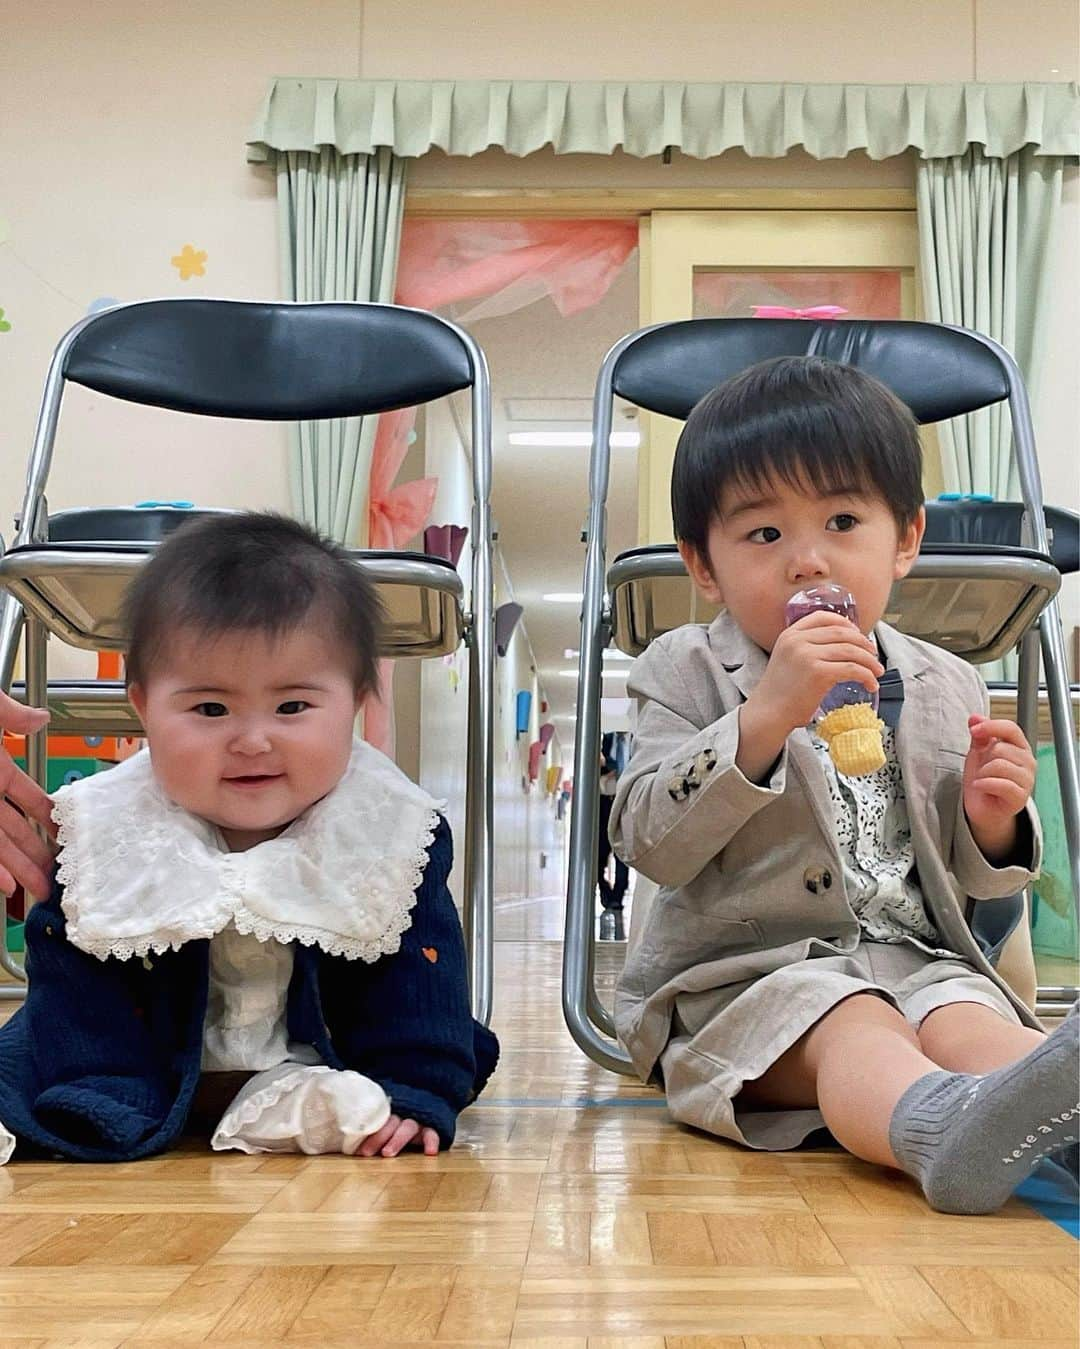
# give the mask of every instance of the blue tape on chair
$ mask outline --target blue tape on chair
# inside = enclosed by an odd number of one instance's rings
[[[936,499],[940,501],[975,501],[979,502],[992,503],[995,499],[991,494],[979,493],[959,493],[949,492],[947,493],[940,493]]]
[[[147,509],[166,508],[181,509],[185,510],[194,509],[194,503],[190,501],[168,501],[149,500],[136,503],[136,509]]]

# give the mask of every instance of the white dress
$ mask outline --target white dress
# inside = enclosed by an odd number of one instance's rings
[[[147,749],[109,771],[60,790],[54,809],[61,847],[58,873],[69,942],[93,956],[145,960],[195,939],[210,938],[210,980],[202,1059],[202,1071],[253,1071],[215,1129],[211,1147],[256,1152],[351,1153],[390,1116],[390,1103],[380,1086],[357,1072],[325,1066],[313,1047],[288,1040],[286,1008],[295,941],[368,963],[396,951],[407,928],[443,803],[430,797],[378,751],[356,739],[346,773],[335,789],[275,837],[243,853],[229,853],[217,828],[168,801],[153,775]],[[16,1141],[0,1122],[0,1165],[11,1157]]]

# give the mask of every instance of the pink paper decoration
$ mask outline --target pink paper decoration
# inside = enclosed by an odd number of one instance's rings
[[[540,740],[530,743],[528,758],[528,778],[530,783],[535,781],[539,778],[540,762],[543,752],[543,747]]]
[[[637,220],[491,220],[479,219],[449,220],[408,218],[403,225],[397,273],[396,303],[436,310],[470,301],[480,302],[455,315],[460,323],[511,313],[547,295],[564,317],[595,305],[609,289],[639,241]]]
[[[554,726],[550,723],[545,723],[539,727],[539,739],[541,746],[541,752],[545,754],[554,732]]]
[[[846,308],[835,305],[822,305],[800,308],[777,305],[754,305],[753,310],[753,318],[824,320],[833,320],[849,312]]]
[[[438,478],[425,478],[393,486],[405,458],[416,415],[416,408],[405,408],[382,414],[379,420],[370,470],[368,547],[374,549],[400,549],[421,530],[429,516],[438,486]]]

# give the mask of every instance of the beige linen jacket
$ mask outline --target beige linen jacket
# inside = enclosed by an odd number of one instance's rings
[[[632,757],[619,783],[610,823],[612,844],[625,861],[661,886],[617,987],[615,1017],[618,1034],[643,1078],[649,1077],[671,1035],[676,996],[729,989],[822,951],[822,940],[839,952],[854,950],[861,932],[848,901],[825,777],[806,730],[792,732],[767,784],[750,783],[734,764],[738,741],[738,708],[759,681],[768,659],[724,612],[708,627],[687,625],[656,639],[630,669],[628,693],[639,701]],[[1041,831],[1034,808],[1028,807],[1032,838],[1030,866],[993,867],[982,855],[969,830],[962,802],[962,774],[970,740],[967,717],[989,709],[986,688],[973,668],[943,650],[880,623],[875,631],[888,665],[899,669],[906,693],[895,740],[907,801],[918,879],[943,947],[960,954],[1003,989],[1026,1025],[1039,1024],[988,963],[966,922],[973,901],[1014,895],[1031,882],[1041,863]]]

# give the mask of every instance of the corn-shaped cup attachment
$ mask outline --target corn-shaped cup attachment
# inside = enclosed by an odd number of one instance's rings
[[[886,759],[882,740],[883,722],[876,716],[873,708],[868,703],[855,703],[835,708],[819,720],[816,727],[818,735],[827,743],[830,756],[838,771],[847,776],[864,776],[884,766]]]

